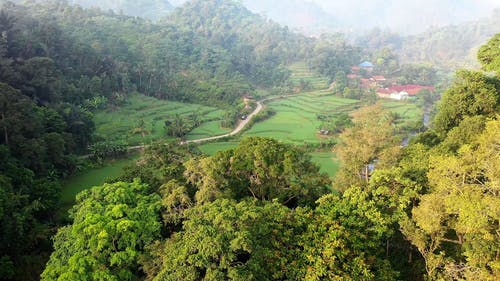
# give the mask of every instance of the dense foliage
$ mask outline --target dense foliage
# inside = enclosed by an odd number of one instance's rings
[[[430,156],[422,171],[427,173],[425,180],[421,182],[422,194],[417,197],[418,202],[407,216],[401,220],[401,227],[408,240],[416,247],[424,259],[427,278],[433,280],[496,280],[500,277],[499,265],[500,239],[498,231],[499,214],[498,209],[500,199],[498,190],[500,149],[500,83],[500,69],[495,61],[498,50],[497,35],[484,46],[479,56],[485,70],[493,71],[493,76],[478,72],[458,72],[455,83],[445,93],[434,122],[434,130],[418,138],[411,147],[422,147],[421,152]]]
[[[88,8],[93,7],[97,7],[105,11],[112,10],[116,13],[124,14],[126,15],[137,16],[153,20],[157,20],[164,17],[173,10],[173,6],[166,0],[143,0],[139,1],[131,0],[122,0],[118,1],[106,0],[101,1],[95,0],[68,0],[68,2],[80,5]]]
[[[247,197],[252,197],[262,200],[278,199],[280,203],[292,207],[299,205],[313,204],[316,199],[327,191],[327,185],[329,181],[325,176],[319,174],[319,169],[306,156],[303,152],[275,140],[262,138],[248,138],[241,141],[237,148],[217,153],[214,156],[200,159],[193,159],[185,163],[186,170],[184,174],[189,182],[199,187],[195,197],[199,203],[212,201],[217,198],[228,198],[241,199]]]
[[[54,239],[54,252],[42,276],[42,280],[133,280],[140,276],[140,269],[139,260],[145,246],[160,236],[160,196],[149,192],[147,185],[135,181],[131,183],[119,182],[105,185],[84,191],[77,196],[77,202],[71,211],[72,225],[60,228]]]
[[[484,71],[460,71],[445,93],[429,130],[415,136],[407,147],[401,147],[393,116],[376,104],[356,111],[334,127],[341,132],[336,150],[343,164],[331,190],[330,181],[300,148],[265,138],[244,138],[236,148],[203,157],[190,145],[152,144],[137,163],[125,169],[123,176],[81,193],[71,211],[70,224],[59,228],[51,246],[48,238],[56,232],[60,189],[58,180],[77,171],[82,160],[74,156],[90,150],[97,158],[124,153],[125,144],[100,142],[93,137],[92,111],[121,106],[134,91],[150,96],[222,106],[235,106],[243,96],[258,88],[287,89],[289,72],[283,66],[298,59],[307,61],[311,68],[335,80],[346,81],[349,69],[365,56],[373,57],[376,71],[386,75],[397,71],[406,83],[434,84],[437,72],[428,65],[401,65],[390,47],[367,56],[335,34],[315,39],[303,37],[247,11],[235,0],[192,0],[160,22],[68,5],[67,1],[28,2],[20,6],[1,0],[0,29],[0,276],[7,280],[35,280],[53,245],[54,250],[41,277],[45,280],[392,280],[498,280],[500,276],[499,196],[500,122],[500,79],[498,35],[478,51]],[[167,134],[181,137],[189,127],[179,114],[173,122],[164,123]],[[225,124],[235,120],[235,111],[229,109]],[[134,133],[142,134],[140,121]]]

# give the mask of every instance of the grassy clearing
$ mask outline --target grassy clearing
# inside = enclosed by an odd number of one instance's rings
[[[220,123],[220,121],[212,121],[210,122],[206,122],[202,124],[201,125],[201,126],[196,128],[189,133],[186,137],[188,140],[204,138],[212,136],[215,136],[225,134],[231,131],[231,129],[225,128],[221,128]]]
[[[80,192],[91,187],[101,185],[107,180],[117,177],[121,175],[125,166],[133,163],[138,159],[139,155],[135,155],[127,158],[112,160],[107,161],[102,167],[87,170],[78,175],[66,179],[61,182],[62,188],[61,200],[62,204],[71,206],[74,203],[76,195]]]
[[[203,124],[192,133],[195,134],[223,133],[228,131],[216,127],[214,121],[219,120],[222,116],[224,112],[219,109],[202,105],[161,100],[137,94],[130,96],[127,104],[113,111],[107,110],[99,112],[95,114],[96,134],[108,140],[123,140],[127,142],[131,145],[146,143],[159,139],[170,139],[165,135],[164,122],[169,119],[172,119],[175,114],[179,114],[187,119],[190,114],[198,113]],[[136,128],[140,120],[144,120],[145,135],[131,133],[132,129]],[[186,137],[191,138],[190,134]]]
[[[410,103],[402,101],[395,101],[383,99],[379,101],[383,107],[392,112],[397,114],[400,119],[398,120],[397,125],[400,126],[405,127],[423,120],[423,113],[422,109],[418,107],[415,103]]]
[[[313,162],[320,166],[320,172],[322,172],[327,173],[330,177],[334,177],[336,174],[339,168],[339,161],[336,157],[335,153],[327,151],[328,152],[314,152],[310,153],[311,158],[312,162]]]
[[[256,124],[249,130],[244,133],[243,136],[258,136],[274,138],[288,143],[292,143],[298,145],[309,143],[320,143],[324,138],[318,134],[318,128],[321,122],[317,117],[318,114],[338,114],[344,112],[349,112],[355,109],[359,103],[358,101],[336,97],[326,92],[320,91],[316,91],[281,100],[269,102],[267,106],[272,110],[276,112],[274,116],[262,122]]]

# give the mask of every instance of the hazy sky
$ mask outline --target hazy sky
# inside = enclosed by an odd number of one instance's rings
[[[494,8],[500,8],[500,0],[267,0],[265,5],[261,9],[257,8],[262,1],[258,0],[245,0],[243,2],[250,1],[255,12],[267,12],[268,15],[276,14],[277,11],[265,11],[264,8],[268,10],[272,3],[278,3],[276,9],[280,9],[279,6],[285,3],[292,3],[300,1],[305,2],[313,2],[319,5],[328,13],[340,23],[358,29],[370,29],[376,26],[385,28],[387,27],[395,31],[407,33],[413,33],[425,30],[430,26],[440,26],[474,20],[483,17],[490,17]],[[171,0],[172,4],[179,5],[187,0]]]
[[[324,8],[326,12],[330,13],[342,22],[347,22],[359,27],[365,24],[377,25],[384,27],[390,27],[395,30],[409,32],[421,30],[423,26],[439,25],[437,26],[473,20],[483,17],[490,17],[494,8],[500,8],[500,0],[346,0],[342,1],[334,0],[308,0],[318,4]]]

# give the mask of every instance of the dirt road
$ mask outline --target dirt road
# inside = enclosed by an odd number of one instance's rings
[[[183,141],[182,140],[181,144],[198,143],[204,142],[207,141],[214,140],[238,134],[250,121],[253,117],[261,111],[263,107],[262,102],[266,100],[262,100],[256,102],[257,105],[253,112],[249,114],[245,120],[241,120],[238,125],[234,130],[229,133],[221,135],[215,136],[199,139]]]

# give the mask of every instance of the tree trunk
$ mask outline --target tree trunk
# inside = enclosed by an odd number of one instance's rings
[[[9,143],[8,135],[7,126],[5,122],[5,116],[3,112],[2,113],[2,120],[4,124],[3,123],[4,135],[4,140],[6,145],[10,144]]]
[[[152,83],[152,75],[151,73],[149,79],[149,83],[147,91],[148,93],[150,89],[151,89]]]
[[[389,250],[390,244],[388,238],[386,241],[386,258],[390,257],[389,256]]]
[[[368,184],[369,180],[369,174],[368,176],[369,170],[369,165],[365,165],[365,179]]]

